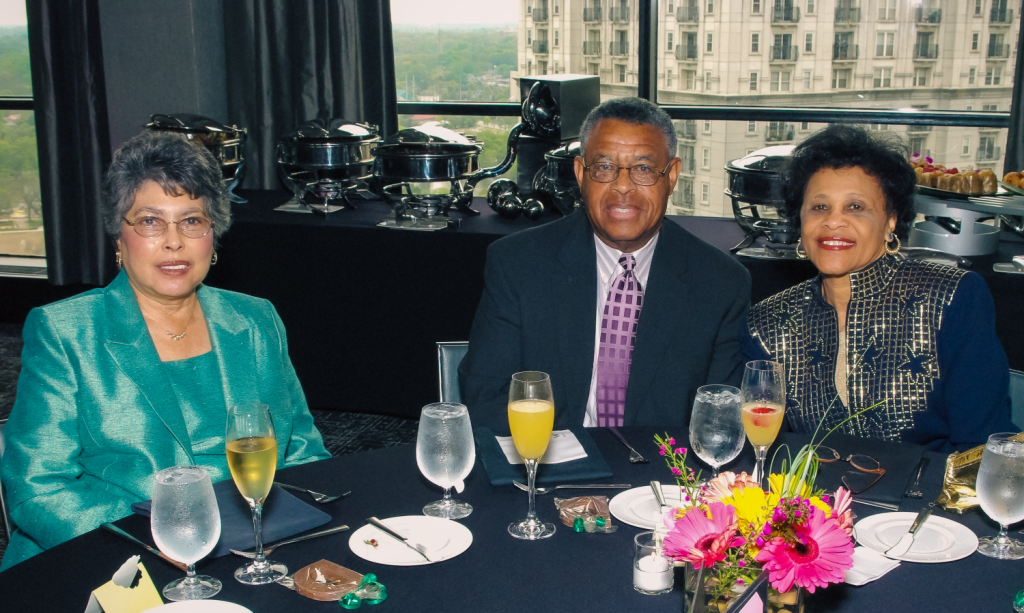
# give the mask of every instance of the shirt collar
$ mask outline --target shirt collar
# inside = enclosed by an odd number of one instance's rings
[[[598,271],[605,283],[611,277],[617,276],[621,269],[618,262],[623,253],[604,243],[595,233],[594,235],[597,257]],[[646,287],[655,249],[660,233],[654,235],[645,246],[631,253],[635,259],[634,275],[640,282],[642,286]]]

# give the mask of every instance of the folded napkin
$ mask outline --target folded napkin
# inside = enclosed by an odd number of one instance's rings
[[[886,472],[875,484],[862,493],[853,495],[855,498],[898,506],[901,502],[912,473],[916,470],[916,466],[924,451],[922,446],[897,442],[867,439],[837,433],[830,435],[822,445],[835,449],[843,459],[853,454],[861,454],[875,458]],[[842,485],[842,477],[848,472],[857,472],[848,462],[839,461],[820,464],[815,485],[830,492]],[[789,445],[790,454],[794,456],[802,445],[810,441],[807,434],[780,433],[777,443],[785,443]],[[787,458],[784,451],[776,460],[774,470],[779,471],[780,459]],[[774,450],[769,453],[769,460]]]
[[[898,561],[886,557],[880,553],[868,548],[860,546],[855,548],[853,554],[853,567],[845,571],[845,582],[856,586],[863,585],[878,579],[900,565]]]
[[[586,451],[587,457],[562,463],[539,466],[537,473],[537,484],[556,484],[566,482],[592,480],[611,477],[613,474],[587,430],[583,427],[569,428]],[[502,450],[493,431],[485,427],[476,427],[474,431],[478,455],[482,462],[492,486],[512,485],[513,480],[526,481],[526,471],[524,465],[511,465]]]
[[[262,534],[264,544],[286,538],[324,524],[331,520],[330,516],[302,501],[275,485],[264,504],[262,514]],[[230,479],[213,484],[221,518],[221,536],[216,548],[209,557],[219,557],[230,554],[230,549],[245,550],[255,548],[255,536],[250,507],[238,491],[233,481]],[[133,503],[132,508],[135,514],[150,517],[151,501]]]

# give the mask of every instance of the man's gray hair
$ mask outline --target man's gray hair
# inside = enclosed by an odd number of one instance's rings
[[[663,132],[668,148],[669,159],[677,157],[677,138],[672,120],[664,110],[647,100],[636,97],[610,99],[594,108],[587,116],[580,129],[580,137],[581,151],[585,152],[587,142],[593,130],[599,121],[605,119],[612,119],[631,124],[648,125],[655,126]]]
[[[176,133],[152,130],[147,130],[128,141],[115,152],[112,163],[105,176],[103,188],[104,199],[103,206],[105,229],[112,238],[119,239],[123,228],[122,221],[135,202],[136,194],[146,180],[153,180],[168,194],[187,195],[192,199],[203,199],[206,214],[211,220],[215,247],[219,238],[231,225],[231,209],[219,163],[204,146]]]

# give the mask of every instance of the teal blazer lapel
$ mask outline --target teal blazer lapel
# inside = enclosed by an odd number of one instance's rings
[[[123,374],[135,384],[140,393],[148,402],[152,409],[168,429],[193,463],[192,447],[183,415],[168,377],[159,366],[160,359],[150,336],[133,290],[128,282],[126,274],[122,271],[106,290],[105,300],[107,327],[110,331],[110,338],[106,343],[106,349]]]
[[[260,400],[257,376],[257,359],[249,321],[236,311],[234,307],[220,295],[210,291],[204,286],[200,286],[198,294],[207,322],[213,353],[217,354],[226,408],[247,402]],[[270,407],[273,414],[275,407]]]
[[[574,213],[577,219],[557,257],[565,268],[564,281],[554,288],[544,288],[540,291],[552,291],[557,298],[559,326],[559,354],[563,360],[561,373],[569,373],[569,380],[562,382],[553,381],[553,386],[566,385],[566,394],[573,412],[579,411],[579,420],[572,423],[582,423],[589,393],[593,367],[597,282],[596,253],[593,233],[584,210]]]
[[[624,424],[629,426],[635,418],[658,371],[662,358],[679,336],[675,331],[687,321],[700,321],[697,317],[699,296],[687,291],[685,276],[690,265],[685,248],[681,243],[687,238],[677,233],[675,223],[664,219],[652,261],[637,333],[636,346],[631,365],[626,397]],[[680,406],[689,401],[680,398]]]

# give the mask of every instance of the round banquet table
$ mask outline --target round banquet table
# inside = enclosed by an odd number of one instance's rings
[[[354,555],[348,547],[350,531],[283,547],[272,556],[293,571],[323,558],[361,573],[373,572],[388,589],[387,601],[367,608],[372,613],[396,611],[497,612],[542,611],[683,611],[682,571],[677,569],[676,588],[664,596],[644,596],[632,589],[632,537],[641,530],[622,523],[614,534],[576,533],[561,524],[552,539],[534,542],[515,540],[506,531],[508,524],[525,516],[528,495],[511,486],[491,487],[479,459],[459,498],[473,504],[473,514],[461,521],[473,533],[473,543],[465,553],[437,564],[408,567],[376,565]],[[807,596],[808,612],[840,612],[924,610],[1010,612],[1014,594],[1024,587],[1024,561],[996,561],[975,553],[962,560],[941,564],[904,563],[883,577],[864,586],[834,585]],[[106,531],[93,530],[0,573],[0,608],[6,611],[84,611],[91,590],[103,584],[128,557],[138,553],[158,588],[183,574],[175,567]],[[442,491],[419,475],[414,444],[334,458],[277,472],[277,480],[327,493],[353,492],[349,497],[318,507],[333,517],[327,527],[346,523],[355,531],[371,516],[382,518],[419,514],[423,505],[439,498]],[[220,578],[225,586],[216,599],[238,603],[257,613],[273,611],[340,611],[337,602],[315,602],[279,585],[245,586],[233,580],[232,573],[244,560],[234,555],[199,562],[197,571]],[[628,463],[628,451],[603,428],[590,431],[614,475],[608,482],[647,485],[652,479],[673,482],[653,443],[654,428],[621,428],[621,432],[652,463],[636,465]],[[927,452],[930,461],[920,483],[926,501],[934,500],[940,489],[945,456]],[[936,509],[934,514],[964,524],[980,536],[993,535],[999,527],[980,512],[959,516]],[[147,518],[131,516],[116,524],[147,543],[153,543]],[[538,496],[538,514],[546,521],[558,522],[552,495]],[[743,454],[725,470],[751,470],[754,458],[748,444]],[[854,503],[855,512],[860,519],[884,510]],[[923,501],[903,499],[900,510],[918,512]],[[607,492],[572,490],[565,497]],[[672,432],[677,439],[685,439],[685,433]]]

